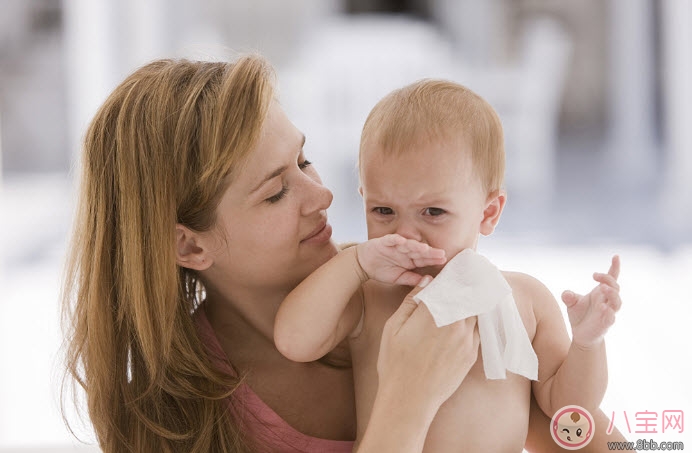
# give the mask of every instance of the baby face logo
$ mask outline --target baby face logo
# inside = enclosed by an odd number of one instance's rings
[[[551,421],[551,433],[553,438],[556,443],[565,449],[570,450],[575,450],[580,449],[587,445],[592,439],[594,430],[594,420],[590,413],[585,409],[579,406],[571,405],[562,408],[556,412]]]

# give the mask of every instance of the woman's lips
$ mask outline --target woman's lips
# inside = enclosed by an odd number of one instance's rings
[[[332,227],[325,221],[319,224],[317,228],[310,233],[306,238],[301,241],[301,243],[317,244],[321,243],[326,242],[331,238],[332,232]]]

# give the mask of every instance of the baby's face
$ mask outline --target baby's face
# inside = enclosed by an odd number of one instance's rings
[[[475,249],[484,215],[487,199],[478,175],[474,171],[468,149],[459,150],[457,144],[446,144],[432,143],[417,147],[398,156],[385,156],[377,149],[366,149],[361,164],[361,188],[364,201],[369,239],[395,233],[445,250],[448,260],[465,248]],[[437,275],[440,267],[423,269],[422,273]]]

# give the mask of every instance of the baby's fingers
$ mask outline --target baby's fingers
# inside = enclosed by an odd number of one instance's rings
[[[567,308],[569,308],[575,305],[579,300],[582,296],[579,295],[571,291],[567,290],[562,293],[561,297]]]
[[[405,271],[398,277],[394,283],[398,285],[411,286],[415,286],[419,284],[422,280],[424,276],[411,271]]]
[[[597,272],[593,274],[593,278],[598,282],[609,286],[619,291],[620,287],[617,281],[620,271],[620,259],[618,255],[614,255],[612,259],[611,265],[609,269],[607,274]]]
[[[406,254],[410,259],[414,260],[422,258],[445,258],[445,250],[434,248],[424,243],[414,240],[408,239],[402,243],[397,245],[397,250],[401,253]]]
[[[615,310],[611,309],[608,305],[601,305],[599,308],[599,312],[601,323],[604,329],[606,329],[613,325],[615,321]]]
[[[593,274],[594,280],[600,283],[608,286],[612,288],[617,291],[619,291],[620,287],[615,277],[610,274],[599,273],[597,272]]]
[[[391,247],[397,246],[406,243],[407,239],[402,236],[398,234],[394,233],[395,234],[388,234],[380,238],[380,240],[384,246]]]
[[[622,303],[619,293],[616,289],[602,283],[591,292],[592,303],[596,305],[598,309],[607,308],[615,312],[619,311]]]
[[[606,297],[606,303],[612,310],[616,312],[620,310],[622,302],[620,295],[618,291],[611,287],[606,286],[604,289],[604,293]]]
[[[610,268],[608,272],[608,274],[614,278],[616,281],[619,276],[620,270],[620,259],[619,255],[614,255],[612,259]]]
[[[421,257],[412,259],[413,265],[416,268],[420,268],[428,266],[443,265],[446,261],[445,256],[431,256],[429,257]]]

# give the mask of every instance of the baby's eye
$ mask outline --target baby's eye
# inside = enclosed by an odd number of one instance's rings
[[[569,429],[564,428],[563,427],[562,432],[567,432],[568,434],[570,433]]]
[[[393,214],[393,210],[391,208],[387,207],[374,207],[372,211],[378,214],[383,215],[391,215]]]
[[[431,216],[439,216],[444,214],[447,212],[443,209],[434,207],[428,207],[430,208],[425,208],[424,213],[424,215]]]
[[[306,159],[304,160],[298,164],[298,167],[302,170],[306,168],[310,165],[312,164],[312,162]]]
[[[582,431],[581,427],[580,429],[579,427],[576,431],[577,436],[580,437],[581,437]]]

